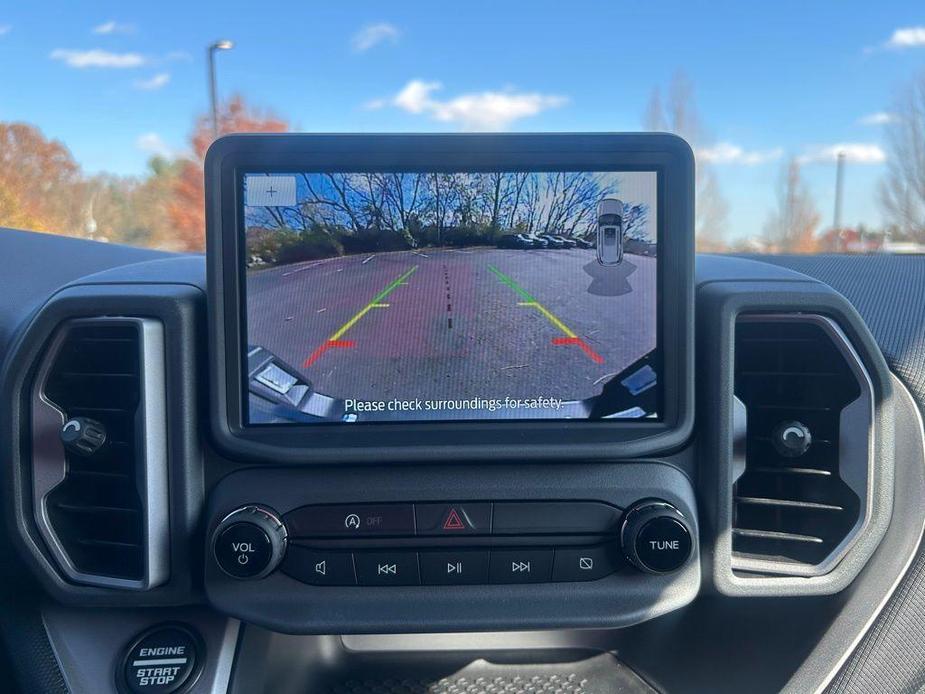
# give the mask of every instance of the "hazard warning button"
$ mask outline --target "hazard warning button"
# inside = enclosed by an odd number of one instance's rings
[[[459,535],[490,534],[491,527],[492,504],[484,502],[464,502],[460,503],[415,503],[416,527],[418,535]]]

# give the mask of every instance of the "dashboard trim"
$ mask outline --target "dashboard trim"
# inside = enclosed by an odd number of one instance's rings
[[[892,512],[894,465],[892,422],[893,405],[890,373],[868,329],[853,307],[830,287],[814,280],[794,275],[795,282],[714,280],[698,288],[698,347],[701,360],[700,376],[705,379],[698,396],[712,403],[718,412],[713,431],[705,432],[705,447],[699,451],[702,501],[707,507],[712,537],[706,540],[711,549],[713,583],[721,594],[732,596],[822,595],[836,593],[848,586],[863,568],[887,530]],[[734,330],[738,316],[751,313],[778,314],[817,314],[833,319],[856,351],[871,379],[874,397],[875,466],[870,479],[871,509],[868,526],[838,564],[828,574],[813,576],[734,574],[732,566],[732,506],[734,421],[733,406]]]
[[[846,359],[861,388],[858,398],[846,405],[841,413],[840,438],[845,439],[847,430],[854,432],[866,428],[869,432],[866,438],[866,455],[863,461],[856,461],[849,471],[856,473],[863,471],[863,489],[858,489],[851,478],[846,477],[845,481],[864,501],[858,521],[848,534],[823,561],[813,565],[745,557],[732,555],[731,566],[732,570],[788,576],[820,576],[829,573],[853,547],[858,538],[868,528],[873,511],[873,491],[869,483],[874,474],[874,453],[876,449],[876,429],[874,425],[875,407],[872,382],[869,374],[858,354],[838,324],[829,317],[808,313],[786,314],[740,314],[737,321],[754,322],[805,322],[820,326],[834,342],[839,351]],[[856,453],[855,447],[842,444],[840,465],[851,461]],[[742,408],[738,407],[739,399],[733,396],[737,402],[733,412],[733,430],[738,434],[741,427],[735,419],[742,416]],[[733,465],[736,469],[740,462],[733,458]],[[734,480],[739,478],[734,472]]]

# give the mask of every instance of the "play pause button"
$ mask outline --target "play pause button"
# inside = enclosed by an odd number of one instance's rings
[[[549,581],[552,569],[553,557],[553,550],[495,550],[491,552],[490,567],[490,583],[532,583]]]
[[[459,551],[444,551],[424,552],[420,553],[420,564],[423,583],[430,585],[450,585],[483,584],[488,582],[489,570],[489,551],[461,550]]]

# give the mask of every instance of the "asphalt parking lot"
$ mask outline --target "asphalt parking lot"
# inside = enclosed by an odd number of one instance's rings
[[[431,249],[334,258],[248,272],[248,331],[250,344],[263,346],[300,371],[318,392],[336,397],[364,399],[501,397],[581,399],[598,394],[602,383],[656,347],[656,258],[628,255],[618,267],[602,267],[593,250],[513,250],[489,248],[462,249]]]

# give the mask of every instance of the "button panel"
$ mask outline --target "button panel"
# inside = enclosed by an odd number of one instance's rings
[[[298,508],[283,517],[291,541],[281,570],[294,579],[314,586],[380,586],[522,584],[552,582],[598,581],[629,566],[621,551],[619,538],[623,509],[598,501],[444,501],[440,502],[314,505]],[[645,531],[657,541],[684,544],[669,530],[654,524]],[[690,538],[677,554],[690,554]],[[668,559],[650,561],[663,571]]]
[[[540,547],[492,549],[426,550],[418,552],[404,550],[334,551],[291,545],[281,569],[284,573],[301,582],[318,586],[470,585],[592,581],[604,578],[626,566],[612,545],[599,545],[588,547]]]
[[[402,537],[473,535],[515,535],[610,534],[617,530],[623,509],[605,503],[593,501],[540,501],[493,502],[479,501],[475,502],[449,502],[312,505],[293,510],[284,517],[290,538],[327,538],[391,536]]]

